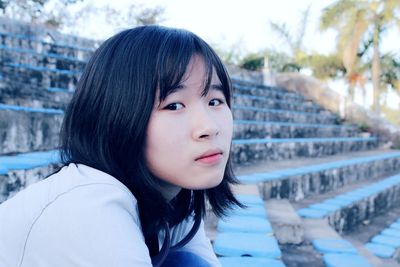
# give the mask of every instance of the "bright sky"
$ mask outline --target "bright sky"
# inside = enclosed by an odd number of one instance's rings
[[[287,44],[273,34],[269,26],[269,21],[280,22],[285,22],[291,30],[295,32],[301,17],[301,12],[311,4],[310,20],[304,43],[308,49],[314,49],[326,54],[333,49],[335,36],[333,32],[321,34],[318,30],[318,20],[321,9],[334,1],[330,0],[281,0],[277,1],[267,0],[239,0],[235,1],[229,0],[136,0],[114,0],[111,5],[122,9],[132,3],[142,4],[149,7],[159,5],[165,7],[165,20],[162,24],[166,26],[184,28],[197,34],[212,44],[228,48],[239,44],[245,52],[254,52],[267,47],[280,49]],[[88,36],[96,36],[99,40],[110,36],[117,30],[93,17],[85,19],[85,27],[79,29],[79,33]],[[92,3],[96,6],[101,6],[110,3],[105,0],[85,0],[85,4]]]
[[[332,31],[321,33],[318,29],[320,15],[323,8],[334,2],[334,0],[223,0],[119,0],[108,1],[104,0],[84,0],[83,4],[97,6],[111,5],[115,8],[123,10],[132,3],[148,7],[161,6],[165,8],[164,21],[162,25],[187,29],[195,33],[215,47],[228,49],[235,47],[243,54],[254,52],[267,48],[288,51],[286,43],[273,32],[269,25],[269,21],[287,24],[292,33],[298,32],[302,12],[311,4],[308,26],[304,39],[304,47],[309,51],[315,51],[326,54],[334,50],[336,34]],[[110,23],[105,22],[93,14],[91,17],[84,16],[79,19],[81,25],[73,32],[93,39],[106,39],[122,29],[114,29]],[[395,51],[399,53],[400,34],[398,30],[393,30],[385,34],[382,43],[382,51]],[[394,97],[392,105],[398,107],[399,97]],[[372,95],[367,98],[371,103]],[[343,85],[337,91],[343,91]],[[80,8],[78,3],[75,7]]]
[[[187,29],[197,34],[211,44],[223,48],[228,48],[239,45],[243,53],[256,52],[265,48],[288,49],[286,43],[273,32],[269,25],[269,21],[286,23],[291,32],[297,34],[302,12],[311,5],[308,27],[304,39],[304,45],[307,50],[326,54],[334,50],[336,34],[332,30],[322,33],[318,29],[320,15],[323,8],[334,2],[334,0],[218,0],[113,0],[112,2],[105,0],[84,0],[82,5],[104,6],[109,5],[123,10],[132,3],[148,7],[161,6],[165,7],[164,21],[162,25]],[[81,18],[81,27],[74,32],[97,39],[105,39],[121,29],[114,29],[110,23],[101,22],[101,18],[94,16]],[[386,34],[382,47],[384,51],[395,49],[399,51],[397,44],[400,42],[399,31],[393,31]]]
[[[274,1],[262,0],[230,1],[226,0],[214,1],[210,0],[198,1],[170,0],[167,9],[168,20],[165,24],[171,26],[176,26],[186,28],[198,34],[210,42],[226,44],[228,46],[237,43],[242,43],[244,48],[249,51],[259,50],[266,47],[274,47],[278,48],[282,47],[282,41],[271,35],[271,30],[269,27],[269,21],[280,22],[286,22],[290,28],[294,33],[301,17],[301,13],[312,2],[309,27],[309,31],[306,37],[314,36],[318,38],[321,34],[316,31],[316,24],[321,8],[332,1],[326,0],[317,1],[303,0],[284,0]],[[326,52],[332,47],[329,42],[320,47]],[[313,42],[308,42],[311,48],[317,46],[311,46]]]

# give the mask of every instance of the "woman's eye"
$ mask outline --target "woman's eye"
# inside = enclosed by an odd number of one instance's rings
[[[217,106],[224,103],[223,100],[219,99],[212,99],[209,103],[210,106]]]
[[[183,108],[184,106],[183,104],[179,103],[172,103],[168,105],[163,109],[172,110],[179,110]]]

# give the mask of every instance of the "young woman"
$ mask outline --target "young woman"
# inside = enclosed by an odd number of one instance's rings
[[[236,182],[230,167],[229,156],[232,134],[232,114],[230,109],[231,83],[226,70],[215,52],[200,38],[188,31],[155,26],[144,26],[121,32],[103,43],[87,64],[66,113],[61,133],[61,151],[63,168],[46,179],[25,189],[14,197],[0,205],[0,266],[114,266],[118,267],[149,266],[220,266],[205,233],[202,220],[207,201],[218,217],[234,206],[241,206],[232,193],[229,185]]]

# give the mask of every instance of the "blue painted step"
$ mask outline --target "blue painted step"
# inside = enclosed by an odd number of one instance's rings
[[[214,243],[214,250],[218,255],[225,256],[243,256],[264,257],[273,259],[277,259],[281,257],[281,252],[279,248],[278,244],[275,238],[265,234],[247,233],[243,233],[231,232],[229,233],[219,233],[217,238]]]
[[[0,156],[0,174],[7,174],[8,171],[11,170],[32,169],[31,168],[46,166],[50,164],[60,162],[60,156],[58,150],[51,150],[53,151],[24,153],[13,156]]]
[[[266,258],[242,257],[220,257],[219,260],[222,266],[223,267],[285,267],[285,265],[279,260],[270,259]]]

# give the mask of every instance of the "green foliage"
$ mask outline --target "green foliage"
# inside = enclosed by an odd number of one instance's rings
[[[282,68],[282,72],[299,72],[301,70],[301,66],[299,64],[293,63],[287,63],[289,64],[285,64]]]
[[[295,63],[295,59],[285,53],[272,50],[268,50],[264,53],[267,55],[268,59],[268,63],[269,69],[273,71],[274,72],[283,72],[287,67],[289,64],[293,64]]]
[[[241,67],[245,69],[253,71],[260,70],[263,68],[264,64],[264,57],[259,54],[248,54],[240,63],[240,67]]]
[[[374,110],[379,113],[379,96],[383,88],[381,83],[388,83],[393,85],[396,75],[396,71],[393,71],[394,62],[386,62],[388,66],[392,65],[392,70],[384,70],[382,58],[380,54],[380,47],[383,33],[389,28],[395,25],[400,26],[400,19],[398,15],[400,11],[400,2],[397,0],[337,0],[323,10],[320,22],[320,29],[325,30],[332,28],[338,32],[337,45],[337,53],[341,58],[346,71],[346,77],[348,80],[350,92],[357,81],[357,77],[366,77],[372,81],[374,94]],[[365,53],[372,47],[372,53]]]
[[[299,61],[297,57],[299,53],[302,53],[303,49],[303,40],[306,32],[311,5],[309,5],[302,13],[301,19],[298,24],[298,27],[295,31],[291,31],[288,27],[286,23],[281,23],[270,21],[270,26],[273,31],[289,46],[291,55],[295,58],[295,61]]]
[[[64,10],[66,6],[78,3],[79,2],[83,2],[83,0],[56,0],[52,1],[48,0],[15,0],[11,1],[7,0],[0,0],[0,10],[2,10],[4,15],[13,19],[32,22],[38,22],[56,28],[62,25],[64,19],[63,16],[65,16]],[[57,4],[55,9],[49,11],[46,7],[48,7],[48,4]]]
[[[239,40],[227,47],[226,46],[222,47],[220,42],[212,43],[211,44],[211,45],[218,55],[222,60],[225,64],[233,65],[237,65],[241,62],[243,55],[242,57],[243,50],[242,52],[243,42]]]
[[[400,150],[400,136],[398,135],[394,138],[393,143],[393,149],[397,149]]]
[[[393,109],[386,106],[382,106],[381,109],[381,111],[385,118],[394,125],[400,127],[400,122],[399,109]]]
[[[387,53],[381,57],[381,78],[383,83],[386,84],[390,85],[392,88],[397,89],[400,94],[400,91],[400,57],[392,53]]]
[[[325,55],[315,53],[308,56],[304,61],[304,65],[308,66],[313,71],[313,75],[318,78],[322,80],[330,78],[343,77],[346,71],[342,63],[340,58],[337,54]]]
[[[0,0],[0,10],[3,10],[3,13],[5,9],[9,2],[9,1],[4,0]]]
[[[4,16],[17,20],[40,24],[55,29],[62,30],[74,34],[79,34],[87,24],[105,24],[110,25],[116,29],[120,29],[142,25],[159,23],[163,20],[163,16],[165,9],[161,6],[157,6],[149,7],[141,4],[133,3],[124,6],[123,9],[116,5],[105,3],[94,4],[90,1],[78,0],[0,0],[0,7],[3,11]],[[77,6],[73,9],[67,7],[79,2],[83,3]]]
[[[49,1],[50,0],[17,0],[13,1],[7,0],[0,0],[0,9],[4,12],[5,10],[11,3],[15,5],[28,12],[32,11],[31,10],[31,7],[33,7],[37,13],[42,13],[45,6]],[[74,4],[82,1],[84,0],[61,0],[59,1],[65,5]]]
[[[285,53],[272,50],[266,50],[266,51],[255,53],[249,54],[243,57],[239,62],[239,66],[245,69],[254,71],[257,70],[261,70],[264,66],[265,63],[264,60],[266,57],[268,60],[268,67],[271,71],[276,72],[290,72],[299,71],[302,67],[302,65],[297,63],[293,58]]]
[[[162,17],[165,12],[165,8],[161,6],[157,6],[153,8],[145,7],[141,10],[135,15],[136,24],[139,25],[147,25],[160,23],[163,19],[163,17]]]
[[[358,129],[362,132],[370,132],[371,129],[370,128],[367,124],[368,123],[363,122],[358,124]]]
[[[322,30],[326,30],[329,28],[336,27],[339,22],[340,26],[344,26],[345,22],[344,24],[341,19],[342,18],[348,14],[348,12],[352,10],[360,1],[356,0],[340,0],[338,1],[337,1],[325,8],[323,10],[320,22],[320,29]],[[348,25],[349,27],[352,25]]]

